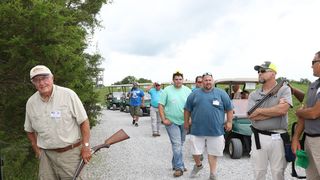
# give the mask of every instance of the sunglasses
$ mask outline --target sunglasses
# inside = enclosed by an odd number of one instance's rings
[[[320,60],[314,60],[312,61],[312,65],[313,65],[318,62],[320,62]]]
[[[212,78],[212,74],[208,72],[207,72],[203,74],[202,77],[207,76],[211,76]]]
[[[271,70],[261,69],[257,72],[259,73],[263,73],[262,74],[267,72],[271,72]]]

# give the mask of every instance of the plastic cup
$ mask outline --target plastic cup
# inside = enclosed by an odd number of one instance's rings
[[[301,167],[305,169],[307,168],[309,164],[308,157],[307,153],[303,150],[297,150],[296,153],[296,165]]]

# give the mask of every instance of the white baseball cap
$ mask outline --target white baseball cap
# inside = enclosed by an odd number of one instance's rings
[[[43,65],[38,65],[34,67],[30,70],[30,77],[32,80],[35,76],[42,75],[52,75],[51,71],[50,70],[50,69]]]

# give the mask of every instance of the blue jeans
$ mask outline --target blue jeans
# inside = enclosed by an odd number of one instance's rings
[[[183,124],[181,125],[172,124],[168,126],[165,126],[169,137],[172,145],[173,156],[172,161],[172,167],[177,170],[178,169],[183,170],[185,166],[184,165],[182,152],[183,142],[184,144],[186,134],[185,133]]]

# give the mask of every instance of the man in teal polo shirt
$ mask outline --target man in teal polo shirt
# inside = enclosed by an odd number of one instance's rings
[[[183,74],[179,72],[173,73],[173,85],[166,87],[161,95],[159,103],[159,111],[161,119],[166,128],[168,134],[172,145],[173,156],[172,161],[172,166],[175,171],[173,175],[176,177],[182,176],[184,171],[186,170],[184,165],[182,151],[183,144],[185,140],[184,121],[183,109],[187,98],[191,92],[189,88],[183,85]]]

